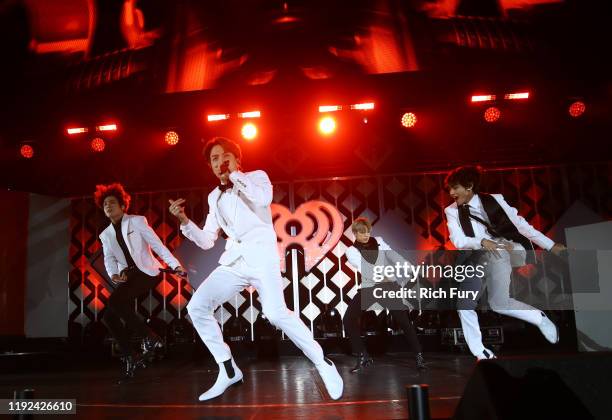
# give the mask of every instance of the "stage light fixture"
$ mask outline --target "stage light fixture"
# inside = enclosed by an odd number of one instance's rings
[[[230,114],[209,114],[211,115],[207,115],[207,121],[210,122],[225,120],[226,120],[230,118]]]
[[[492,95],[488,94],[489,95],[472,95],[471,100],[472,103],[482,102],[493,101],[496,99],[496,95]]]
[[[402,126],[406,127],[407,128],[411,128],[415,126],[417,122],[417,115],[412,112],[407,112],[402,115],[401,122]]]
[[[105,142],[102,138],[96,137],[91,142],[91,149],[95,152],[99,153],[104,151],[105,149]]]
[[[256,138],[258,131],[256,125],[252,123],[248,123],[244,124],[241,130],[242,137],[246,140],[253,140]]]
[[[340,105],[322,105],[320,106],[319,107],[319,112],[322,113],[329,112],[333,112],[342,110],[342,106]]]
[[[20,153],[23,158],[27,159],[31,159],[34,155],[34,149],[31,145],[27,144],[23,144],[20,148]]]
[[[261,112],[259,111],[251,111],[247,112],[243,112],[238,114],[238,117],[246,119],[247,118],[260,118],[261,116]]]
[[[490,123],[494,123],[498,121],[501,117],[501,111],[496,107],[490,107],[485,110],[485,111],[483,115],[486,122]]]
[[[350,105],[350,109],[355,110],[370,110],[374,109],[375,105],[373,102],[369,102],[371,103],[362,103]]]
[[[335,119],[329,116],[327,116],[320,119],[318,127],[319,127],[319,131],[324,135],[330,135],[335,132],[336,128],[336,123]]]
[[[584,102],[580,101],[575,101],[569,105],[568,111],[570,116],[574,118],[578,118],[584,114],[586,110],[586,106]]]
[[[516,100],[527,99],[530,97],[530,93],[528,91],[524,92],[512,93],[506,94],[504,95],[504,99],[509,100]]]
[[[113,123],[110,124],[100,125],[96,127],[96,130],[99,131],[103,132],[112,131],[117,131],[117,124]]]
[[[67,134],[72,136],[73,135],[81,134],[83,133],[87,133],[88,131],[88,129],[84,127],[71,127],[66,129]]]
[[[178,144],[179,140],[179,136],[177,132],[173,131],[167,131],[164,137],[165,143],[171,146]]]

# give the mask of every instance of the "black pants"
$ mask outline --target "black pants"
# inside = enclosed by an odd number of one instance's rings
[[[104,313],[103,320],[109,329],[111,334],[117,341],[124,356],[132,354],[132,349],[130,344],[128,331],[133,331],[144,337],[152,334],[152,332],[138,315],[134,312],[134,299],[153,288],[156,284],[156,278],[148,275],[137,269],[128,272],[128,280],[124,283],[120,284],[110,296]],[[122,320],[126,323],[124,327]]]
[[[352,353],[362,353],[366,351],[364,341],[361,337],[360,322],[362,312],[361,305],[361,290],[359,290],[349,304],[344,317],[345,332],[350,340]],[[390,312],[393,317],[400,325],[406,338],[409,351],[420,353],[422,349],[417,337],[415,329],[409,318],[407,310],[391,310]]]

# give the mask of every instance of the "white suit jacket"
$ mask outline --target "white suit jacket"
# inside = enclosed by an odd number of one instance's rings
[[[259,266],[273,264],[280,265],[277,244],[277,237],[274,229],[270,207],[273,197],[272,185],[267,174],[262,170],[244,173],[239,171],[232,172],[229,177],[234,185],[232,189],[222,193],[218,186],[208,196],[209,212],[202,230],[191,219],[187,225],[181,225],[181,231],[189,239],[205,250],[212,248],[222,229],[228,237],[224,251],[219,260],[220,265],[229,265],[239,257],[243,257],[250,266]],[[230,198],[230,214],[224,216],[220,213],[218,204],[222,194],[228,194]]]
[[[459,221],[458,214],[458,208],[456,203],[453,203],[445,208],[445,213],[451,242],[458,249],[469,249],[476,250],[482,248],[481,243],[482,239],[492,239],[483,224],[470,218],[471,223],[474,231],[475,237],[469,237],[465,235]],[[494,199],[498,202],[510,220],[521,234],[537,245],[546,250],[550,250],[554,244],[554,241],[544,235],[527,222],[522,216],[518,215],[517,209],[509,205],[501,194],[491,194]],[[470,207],[477,207],[482,214],[485,214],[479,195],[475,194],[469,202]]]
[[[396,252],[391,249],[389,245],[385,243],[382,237],[374,237],[379,245],[379,251],[377,260],[375,264],[371,264],[364,259],[359,251],[355,246],[351,246],[346,249],[345,254],[350,265],[362,275],[362,283],[360,287],[366,288],[373,287],[376,283],[373,277],[374,266],[395,266],[397,262],[403,266],[406,261],[409,265],[413,265]],[[391,281],[395,281],[403,286],[410,279],[405,277],[399,278],[393,276],[385,278]],[[408,273],[411,273],[410,268],[408,268]]]
[[[138,269],[151,276],[157,276],[162,265],[159,262],[152,254],[151,249],[158,255],[172,268],[180,266],[179,262],[164,245],[153,229],[149,225],[146,218],[144,216],[124,214],[121,225],[121,230],[130,254]],[[116,237],[116,231],[111,223],[99,236],[102,243],[104,256],[104,262],[107,273],[111,277],[127,267],[127,262]]]

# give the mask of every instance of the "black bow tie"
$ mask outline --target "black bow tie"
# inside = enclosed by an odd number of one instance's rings
[[[233,187],[233,183],[230,181],[229,181],[225,184],[221,184],[220,183],[219,188],[222,193],[229,189],[230,189]]]

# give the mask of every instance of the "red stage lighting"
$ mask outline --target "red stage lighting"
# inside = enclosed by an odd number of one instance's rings
[[[179,136],[177,132],[173,131],[167,131],[164,138],[165,141],[168,145],[172,146],[176,145],[179,141]]]
[[[324,135],[330,135],[334,133],[336,129],[336,123],[335,119],[329,116],[328,116],[321,118],[318,125],[319,129],[320,132]]]
[[[32,146],[27,144],[23,144],[20,149],[20,153],[23,158],[30,159],[34,156],[34,150]]]
[[[406,112],[408,113],[404,113],[401,119],[401,125],[407,128],[411,128],[415,126],[417,122],[417,118],[415,114],[411,112]]]
[[[246,140],[253,140],[256,138],[258,131],[256,125],[252,123],[248,123],[244,124],[241,130],[242,137]]]
[[[319,106],[319,112],[322,113],[329,112],[333,112],[342,110],[342,106],[340,105],[321,105],[323,106]]]
[[[501,116],[501,112],[498,108],[494,107],[490,107],[485,110],[484,114],[484,118],[486,122],[491,123],[497,122],[500,118]]]
[[[94,138],[91,142],[91,147],[94,152],[103,152],[105,148],[105,141],[101,138],[97,137],[99,138]]]
[[[359,103],[361,104],[356,104],[350,105],[350,109],[355,110],[370,110],[374,109],[375,105],[374,103]]]
[[[493,101],[497,98],[496,97],[495,95],[472,95],[471,100],[472,103],[481,102]]]
[[[210,114],[212,115],[207,115],[207,121],[210,122],[217,121],[226,120],[230,118],[230,115],[228,114]]]
[[[238,117],[241,118],[260,118],[261,116],[261,112],[259,111],[251,111],[249,112],[243,112],[238,114]]]
[[[504,99],[509,100],[514,100],[527,99],[530,97],[530,93],[528,92],[517,92],[519,93],[515,93],[505,94]]]
[[[68,135],[74,135],[88,132],[88,129],[84,127],[70,127],[72,128],[67,128],[66,131]]]
[[[96,129],[98,131],[117,131],[117,125],[113,123],[110,124],[102,125],[97,126]]]
[[[568,111],[571,117],[577,118],[581,116],[585,113],[586,109],[586,105],[581,101],[575,101],[569,106]]]

